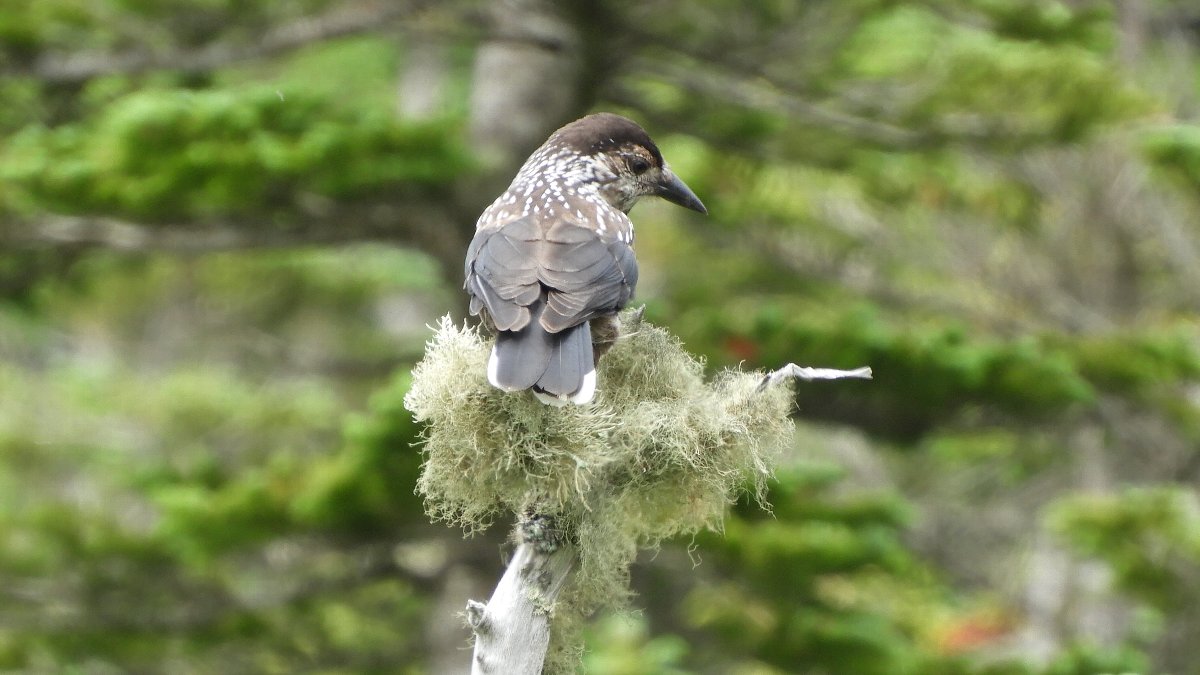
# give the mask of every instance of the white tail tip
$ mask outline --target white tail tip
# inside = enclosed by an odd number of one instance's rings
[[[533,392],[537,399],[545,404],[560,407],[570,404],[583,405],[593,401],[596,391],[596,371],[593,369],[584,376],[580,390],[572,396],[556,396],[545,392],[537,391]]]

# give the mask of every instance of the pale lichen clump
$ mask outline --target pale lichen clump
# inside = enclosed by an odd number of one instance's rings
[[[627,313],[623,335],[598,365],[598,398],[589,405],[558,407],[543,405],[528,393],[505,393],[490,386],[484,377],[491,344],[474,329],[458,327],[444,317],[415,372],[405,405],[425,425],[424,466],[418,485],[430,516],[475,531],[497,520],[510,524],[518,513],[551,514],[569,533],[579,552],[578,572],[556,609],[555,634],[571,633],[576,617],[624,600],[628,594],[628,569],[640,547],[653,547],[666,537],[720,527],[725,510],[743,488],[762,496],[774,457],[791,440],[791,395],[787,387],[758,388],[763,373],[725,372],[706,383],[702,363],[687,353],[672,335]],[[552,651],[568,650],[572,647],[557,639]]]

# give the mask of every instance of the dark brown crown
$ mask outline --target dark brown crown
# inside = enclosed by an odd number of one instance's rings
[[[649,136],[638,124],[624,117],[611,113],[597,113],[577,120],[561,128],[552,135],[551,142],[569,147],[584,155],[594,155],[630,145],[640,145],[650,152],[658,166],[662,166],[663,162],[661,153]]]

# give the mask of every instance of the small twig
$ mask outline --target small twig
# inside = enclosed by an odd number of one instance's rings
[[[769,373],[761,381],[757,389],[759,391],[765,390],[769,385],[781,382],[788,378],[801,379],[807,381],[820,380],[845,379],[849,378],[864,379],[872,379],[872,371],[870,367],[862,367],[851,370],[845,370],[826,368],[803,367],[790,363],[783,367]]]

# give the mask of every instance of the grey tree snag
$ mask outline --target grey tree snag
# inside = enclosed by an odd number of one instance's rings
[[[471,671],[473,675],[539,675],[542,671],[550,639],[550,623],[555,602],[577,559],[575,546],[555,532],[553,520],[542,516],[527,516],[518,525],[516,535],[519,545],[488,603],[468,600],[466,613],[468,622],[474,633],[475,645]]]

